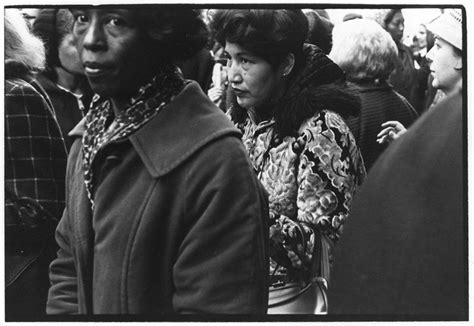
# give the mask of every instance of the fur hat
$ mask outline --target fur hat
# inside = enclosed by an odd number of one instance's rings
[[[452,45],[456,48],[462,51],[462,25],[463,17],[461,9],[450,9],[445,12],[428,24],[427,29],[440,38],[444,40]]]

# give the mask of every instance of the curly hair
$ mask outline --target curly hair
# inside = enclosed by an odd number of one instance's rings
[[[337,24],[333,30],[333,47],[329,57],[341,67],[345,71],[347,79],[353,81],[359,81],[365,79],[373,79],[386,80],[395,67],[395,65],[398,55],[397,47],[390,34],[374,21],[369,19],[356,19]]]
[[[222,10],[216,10],[211,16],[211,30],[215,39],[224,46],[226,42],[236,43],[268,61],[271,65],[276,66],[290,53],[294,53],[297,64],[302,55],[303,45],[308,33],[308,21],[302,10],[274,9],[224,9]]]

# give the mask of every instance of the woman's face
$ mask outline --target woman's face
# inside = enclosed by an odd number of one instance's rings
[[[396,43],[400,42],[403,36],[404,28],[404,18],[401,12],[397,12],[392,18],[390,22],[388,22],[386,26],[386,30],[389,32],[393,39]]]
[[[150,80],[154,73],[152,69],[152,55],[146,42],[143,42],[142,32],[137,24],[135,12],[131,9],[93,8],[81,10],[72,10],[75,19],[73,27],[73,33],[80,58],[84,67],[85,73],[94,92],[109,98],[126,99],[133,95],[142,84]]]
[[[73,36],[72,34],[68,34],[64,36],[58,48],[58,53],[60,62],[63,68],[70,73],[75,74],[84,74],[84,69],[82,64],[76,47],[74,43]]]
[[[281,94],[283,86],[283,78],[279,69],[275,68],[267,61],[246,50],[238,44],[226,42],[225,48],[225,52],[228,59],[227,67],[228,79],[230,85],[236,95],[238,104],[245,109],[253,108],[257,109],[271,100],[275,99]]]
[[[462,68],[462,57],[458,55],[452,45],[440,38],[436,38],[434,45],[428,53],[426,57],[431,61],[430,67],[431,73],[433,77],[432,86],[437,89],[440,89],[448,93],[455,88],[457,84],[462,77],[462,72],[460,68]]]
[[[420,25],[417,32],[416,31],[416,36],[418,43],[418,47],[421,49],[425,48],[427,45],[427,34],[425,26],[421,25]]]

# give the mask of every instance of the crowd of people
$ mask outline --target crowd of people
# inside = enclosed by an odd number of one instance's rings
[[[379,9],[346,15],[342,22],[333,22],[325,9],[205,9],[155,5],[130,7],[102,6],[5,10],[5,311],[7,321],[41,320],[60,315],[140,315],[156,320],[172,314],[319,315],[398,315],[467,320],[467,259],[465,213],[465,178],[463,103],[463,10],[448,7],[432,21],[421,24],[412,49],[403,43],[404,19],[401,8]]]

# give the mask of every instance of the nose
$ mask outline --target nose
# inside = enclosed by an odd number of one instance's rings
[[[431,63],[433,61],[434,47],[432,47],[428,52],[426,55],[426,59]]]
[[[242,82],[243,80],[242,75],[240,69],[237,64],[230,62],[232,63],[228,66],[227,67],[227,77],[229,82],[233,84],[238,84]]]
[[[83,38],[83,47],[90,51],[102,51],[106,49],[106,36],[102,27],[99,23],[97,19],[93,18],[90,23],[85,32]]]

